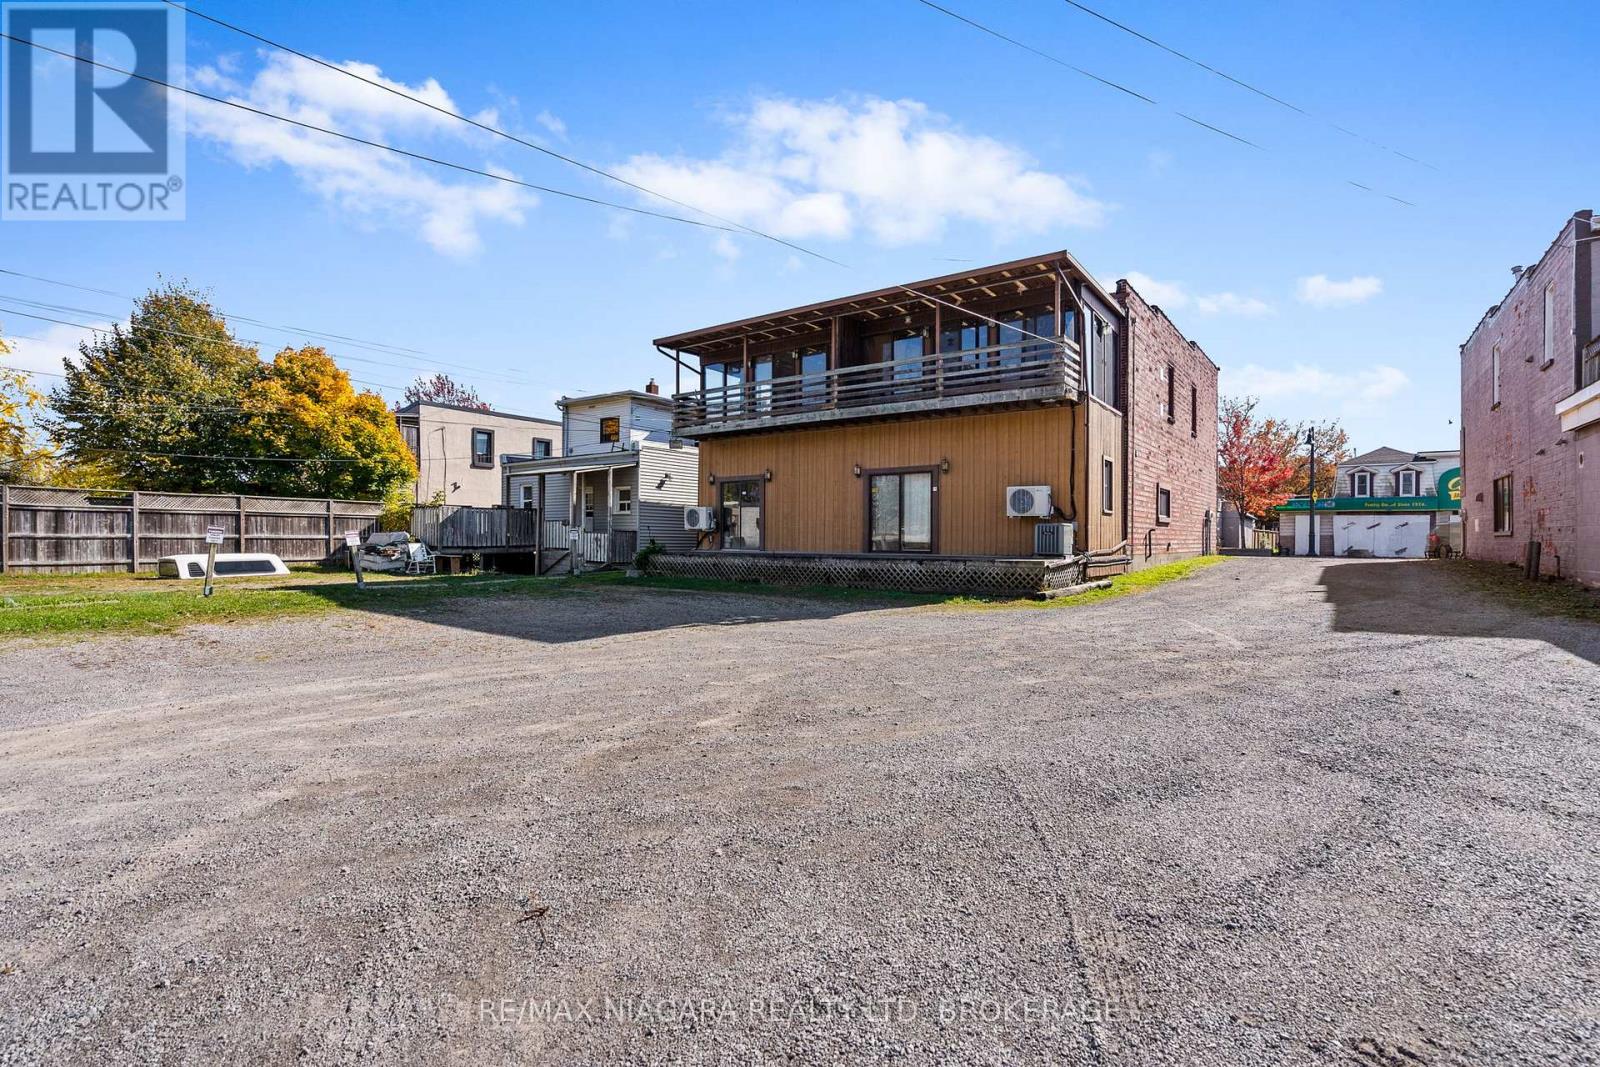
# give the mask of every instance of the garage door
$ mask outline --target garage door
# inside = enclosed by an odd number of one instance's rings
[[[1421,558],[1425,556],[1429,524],[1427,515],[1407,514],[1393,515],[1375,514],[1371,515],[1339,515],[1335,523],[1335,553],[1341,556],[1354,549],[1378,557]]]

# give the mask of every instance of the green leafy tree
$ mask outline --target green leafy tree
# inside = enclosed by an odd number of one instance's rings
[[[253,482],[256,491],[272,495],[382,499],[391,487],[416,477],[416,466],[390,410],[379,394],[354,391],[349,376],[319,347],[284,348],[240,399],[246,415],[239,428],[243,436],[235,447],[256,457]]]
[[[78,359],[67,361],[65,381],[50,394],[54,416],[42,421],[71,463],[101,467],[120,484],[144,490],[233,492],[246,491],[253,481],[253,465],[225,457],[236,455],[240,423],[239,400],[265,372],[255,349],[234,339],[225,321],[202,294],[182,284],[167,283],[138,301],[127,327],[119,325],[80,346]]]

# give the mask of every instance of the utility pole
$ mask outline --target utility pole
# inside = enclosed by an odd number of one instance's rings
[[[1318,556],[1318,523],[1315,509],[1316,501],[1315,479],[1316,475],[1315,450],[1315,427],[1313,426],[1307,430],[1307,442],[1309,450],[1308,479],[1308,527],[1309,531],[1308,556]]]

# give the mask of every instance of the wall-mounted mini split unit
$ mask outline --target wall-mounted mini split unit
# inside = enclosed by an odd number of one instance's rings
[[[709,506],[690,506],[684,508],[684,528],[688,530],[709,532],[716,530],[716,508]]]
[[[1053,511],[1051,488],[1047,486],[1011,486],[1006,489],[1006,513],[1008,517],[1049,517]]]

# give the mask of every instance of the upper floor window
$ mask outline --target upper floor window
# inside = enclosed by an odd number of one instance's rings
[[[1351,474],[1352,496],[1359,497],[1370,497],[1372,493],[1372,473],[1365,471],[1358,471]]]
[[[531,455],[536,459],[549,458],[552,454],[553,443],[551,439],[539,438],[534,438],[532,441]]]
[[[472,452],[471,465],[476,468],[492,467],[494,463],[494,435],[492,430],[475,428],[472,431]]]
[[[1491,356],[1491,406],[1498,406],[1501,402],[1501,346],[1497,343],[1492,347]]]
[[[620,416],[607,416],[600,419],[599,438],[602,443],[616,443],[620,441]]]
[[[1402,470],[1397,473],[1397,495],[1406,497],[1417,496],[1417,472],[1413,470]]]
[[[1553,281],[1545,287],[1543,306],[1543,341],[1544,339],[1542,366],[1549,366],[1556,359],[1555,316],[1556,302],[1555,285]]]
[[[1581,368],[1580,387],[1587,387],[1600,380],[1600,338],[1589,346],[1585,353]]]
[[[1169,362],[1165,367],[1164,376],[1166,387],[1165,414],[1168,424],[1175,424],[1176,420],[1175,405],[1175,383],[1176,379],[1175,366]]]
[[[1120,407],[1120,353],[1115,325],[1090,311],[1090,326],[1088,332],[1088,342],[1089,350],[1086,361],[1091,395],[1113,407]]]
[[[420,461],[420,429],[416,424],[402,424],[402,434],[406,446],[413,456]]]
[[[1198,438],[1198,387],[1192,384],[1190,394],[1190,408],[1191,438]]]

